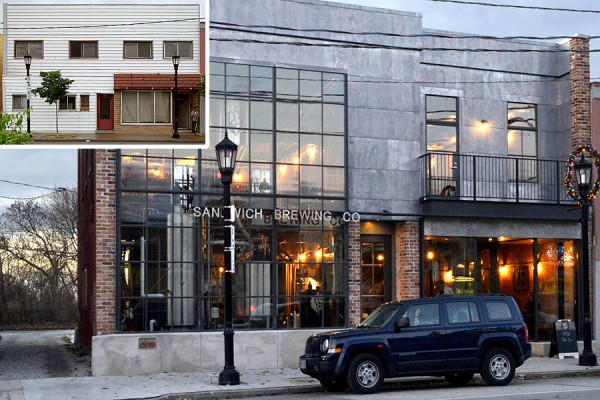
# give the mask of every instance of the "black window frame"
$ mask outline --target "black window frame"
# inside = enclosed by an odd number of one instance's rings
[[[536,183],[538,179],[539,140],[538,117],[538,105],[534,103],[506,102],[507,131],[507,153],[509,160],[513,165],[509,166],[509,182],[523,182]],[[520,106],[519,108],[533,107],[534,111],[534,126],[530,127],[510,124],[509,114],[511,109],[511,105]],[[529,132],[535,134],[535,146],[534,144],[535,155],[528,155],[524,154],[524,132]],[[520,141],[521,154],[511,153],[508,138],[509,132],[516,132],[516,139]],[[524,177],[523,171],[529,171]],[[518,172],[518,178],[516,175]]]

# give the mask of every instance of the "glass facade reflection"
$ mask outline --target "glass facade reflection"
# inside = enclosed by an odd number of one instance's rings
[[[347,296],[347,228],[340,216],[346,209],[346,78],[343,74],[214,62],[211,66],[211,147],[207,149],[175,149],[121,150],[118,159],[118,223],[120,239],[119,289],[120,331],[185,330],[223,329],[224,230],[221,214],[223,191],[214,148],[227,131],[229,138],[238,144],[238,160],[231,188],[232,200],[238,211],[236,222],[236,271],[233,276],[234,324],[235,329],[273,329],[346,326]]]
[[[467,238],[430,237],[425,240],[424,291],[425,297],[434,297],[436,284],[450,288],[453,293],[458,295],[484,293],[500,293],[511,296],[515,299],[520,308],[532,338],[538,340],[550,340],[554,322],[559,319],[570,319],[578,322],[576,283],[577,279],[577,241],[551,239]],[[537,253],[537,269],[534,257]]]

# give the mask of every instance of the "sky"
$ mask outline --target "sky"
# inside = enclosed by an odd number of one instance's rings
[[[331,1],[423,13],[423,27],[430,29],[443,30],[475,34],[502,36],[572,36],[579,33],[591,36],[600,35],[600,13],[565,12],[493,7],[440,2],[429,0],[328,0]],[[471,0],[476,2],[557,8],[582,9],[600,10],[600,1],[594,0]],[[600,53],[591,53],[591,77],[600,82]],[[600,39],[590,41],[590,49],[600,49]]]
[[[5,197],[22,198],[35,197],[52,193],[52,189],[58,187],[65,187],[76,188],[77,180],[77,149],[60,149],[56,148],[36,149],[29,146],[23,146],[23,148],[0,148],[0,215],[16,200],[3,198]],[[43,186],[50,189],[39,188],[4,182],[9,181],[30,185]]]

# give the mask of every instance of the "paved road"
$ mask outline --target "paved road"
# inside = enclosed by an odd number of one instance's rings
[[[488,386],[476,377],[475,382],[461,388],[451,387],[442,381],[436,382],[429,381],[395,384],[386,387],[380,392],[373,395],[357,395],[348,391],[341,393],[313,393],[279,396],[269,396],[269,400],[322,400],[336,399],[340,400],[353,399],[373,399],[382,400],[391,399],[414,400],[432,399],[439,400],[474,400],[478,399],[493,400],[537,400],[548,399],[571,400],[591,400],[600,398],[600,380],[596,377],[564,378],[528,380],[515,380],[507,386],[501,387],[492,387]],[[265,397],[248,397],[247,399],[265,400]]]
[[[69,347],[63,337],[73,335],[73,330],[56,330],[54,331],[32,331],[0,332],[0,381],[60,377],[89,376],[89,360],[85,357],[78,357]]]

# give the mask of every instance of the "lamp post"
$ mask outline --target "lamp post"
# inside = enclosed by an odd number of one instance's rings
[[[177,100],[178,82],[177,77],[178,79],[178,69],[180,58],[180,56],[176,53],[172,58],[173,65],[174,69],[174,108],[173,127],[173,131],[172,138],[180,139],[178,131],[178,105]]]
[[[27,92],[27,133],[31,138],[30,119],[30,104],[31,90],[30,73],[30,69],[32,58],[28,52],[24,57],[24,61],[26,69]]]
[[[221,179],[223,185],[224,207],[223,218],[224,216],[224,225],[228,222],[232,225],[224,226],[224,260],[225,264],[224,291],[224,341],[225,363],[223,371],[219,375],[219,385],[238,385],[240,382],[239,372],[235,369],[234,360],[234,344],[233,340],[234,332],[233,328],[232,295],[232,275],[235,271],[235,236],[233,223],[235,219],[235,214],[231,203],[230,188],[235,167],[238,146],[228,138],[226,130],[224,139],[215,146]]]
[[[583,306],[584,319],[583,326],[583,334],[584,348],[579,358],[579,365],[586,366],[593,366],[597,365],[597,358],[592,349],[592,320],[590,315],[589,276],[589,255],[588,230],[589,202],[588,195],[591,183],[592,173],[592,163],[586,159],[583,151],[581,159],[574,165],[582,208],[581,239],[582,278]]]

